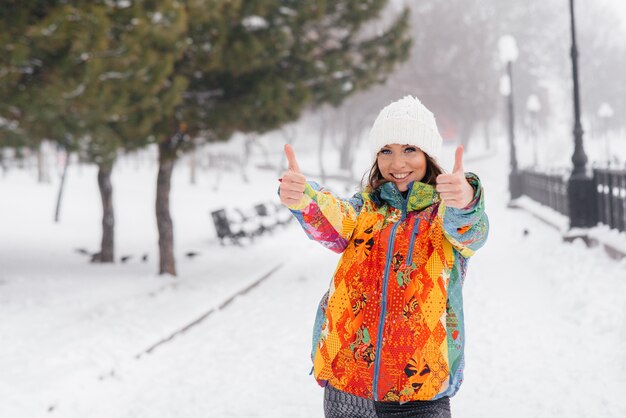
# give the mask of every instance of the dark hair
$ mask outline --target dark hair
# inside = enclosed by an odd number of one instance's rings
[[[377,190],[383,183],[388,182],[384,178],[378,166],[377,157],[369,171],[365,173],[362,180],[362,184],[364,184],[364,188],[373,191]],[[426,161],[426,172],[424,178],[419,181],[434,186],[436,185],[436,180],[437,176],[445,172],[443,169],[435,160],[425,153]],[[365,177],[368,176],[367,184],[365,182]]]

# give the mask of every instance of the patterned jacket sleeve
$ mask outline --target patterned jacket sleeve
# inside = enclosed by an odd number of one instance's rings
[[[355,194],[352,198],[345,200],[336,197],[330,192],[325,190],[315,182],[307,182],[303,197],[299,203],[288,207],[299,222],[309,238],[319,242],[324,246],[338,253],[344,252],[356,226],[357,217],[363,205],[363,199],[360,193]]]
[[[475,191],[473,200],[464,208],[460,209],[448,207],[444,207],[443,213],[438,214],[443,217],[443,224],[444,234],[446,238],[464,257],[469,257],[473,255],[476,250],[483,246],[488,236],[489,226],[488,218],[484,209],[484,202],[483,189],[479,179],[474,173],[466,173],[467,180],[471,184]]]

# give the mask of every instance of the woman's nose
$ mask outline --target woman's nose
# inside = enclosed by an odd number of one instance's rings
[[[392,160],[391,163],[391,167],[395,169],[399,169],[404,167],[405,165],[405,160],[402,156],[394,155]]]

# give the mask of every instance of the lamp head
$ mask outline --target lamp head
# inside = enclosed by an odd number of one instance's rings
[[[504,35],[499,38],[498,43],[501,61],[505,64],[509,62],[514,62],[517,60],[519,53],[515,39],[510,35]]]

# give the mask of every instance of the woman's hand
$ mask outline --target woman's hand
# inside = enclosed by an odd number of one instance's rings
[[[301,172],[298,165],[293,148],[288,144],[284,145],[284,150],[288,163],[288,169],[283,174],[280,180],[281,182],[279,190],[280,198],[281,203],[286,206],[294,205],[300,202],[304,194],[306,182],[306,178]]]
[[[467,207],[473,199],[474,195],[474,190],[467,180],[463,170],[463,145],[456,148],[455,159],[455,164],[452,173],[448,174],[440,174],[436,180],[437,184],[436,189],[446,206],[461,209]]]

